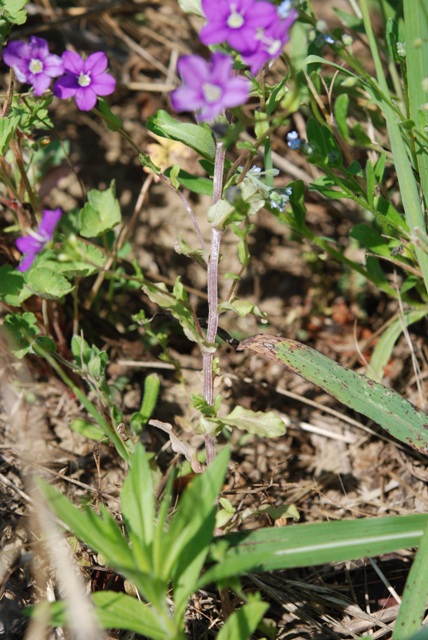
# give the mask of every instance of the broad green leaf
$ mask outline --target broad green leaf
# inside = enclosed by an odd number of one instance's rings
[[[337,187],[337,183],[329,176],[323,176],[325,175],[319,177],[312,182],[310,186],[310,190],[315,190],[317,191],[327,198],[338,199],[346,198],[350,198],[351,196],[349,192],[346,192]]]
[[[220,313],[226,311],[231,311],[235,312],[238,316],[244,318],[251,314],[261,319],[262,321],[267,322],[267,314],[259,309],[257,305],[254,304],[248,300],[244,300],[237,298],[233,297],[230,301],[221,303],[218,307],[218,310]]]
[[[98,97],[98,108],[106,125],[107,125],[108,129],[114,132],[118,131],[122,126],[121,120],[111,110],[110,106],[104,98]]]
[[[174,627],[173,621],[165,614],[160,616],[159,611],[154,609],[145,603],[132,596],[122,593],[118,593],[111,591],[100,591],[91,595],[96,606],[97,617],[104,628],[109,629],[115,628],[127,630],[140,634],[153,640],[165,640],[168,638],[180,639],[180,635],[176,635],[177,631]]]
[[[181,169],[176,176],[176,178],[180,184],[187,188],[194,193],[205,195],[212,196],[213,183],[211,179],[204,177],[193,175]],[[168,178],[171,172],[171,168],[165,170],[165,174]]]
[[[207,554],[212,537],[215,524],[216,508],[215,504],[223,484],[230,453],[227,449],[223,449],[205,471],[194,479],[182,495],[179,505],[164,539],[165,559],[163,566],[164,576],[172,578],[177,611],[184,613],[188,598],[194,590]]]
[[[6,304],[15,307],[19,307],[21,303],[31,296],[32,294],[25,286],[25,282],[24,275],[10,265],[4,265],[0,267],[0,300],[4,301]]]
[[[347,119],[350,100],[348,93],[344,93],[339,95],[336,99],[334,106],[334,112],[337,125],[340,132],[346,141],[349,137],[349,132],[347,123]]]
[[[161,282],[159,283],[153,283],[145,282],[141,287],[151,301],[163,308],[169,310],[174,317],[178,320],[185,334],[188,339],[202,345],[205,350],[215,351],[215,345],[210,345],[198,332],[196,328],[194,316],[189,307],[187,294],[178,276],[174,286],[173,293],[169,292],[165,284]]]
[[[398,318],[383,332],[376,345],[371,356],[368,377],[379,382],[383,379],[383,370],[388,362],[395,344],[399,337],[403,332],[404,326],[408,326],[420,320],[428,315],[428,309],[405,311],[402,318]]]
[[[71,260],[67,261],[56,261],[55,266],[58,272],[70,278],[75,277],[81,278],[89,276],[99,272],[104,266],[107,259],[104,253],[97,247],[91,244],[87,244],[80,240],[76,240],[73,244],[73,248],[75,255],[71,255]],[[46,267],[53,266],[50,260],[46,260]],[[39,263],[42,266],[42,262]],[[45,266],[44,261],[43,266]]]
[[[142,430],[152,415],[158,400],[160,385],[160,381],[159,377],[155,372],[147,376],[144,382],[144,391],[143,400],[139,411],[135,413],[131,417],[131,427],[135,433],[140,434]]]
[[[8,314],[4,319],[3,326],[7,333],[8,343],[9,348],[16,357],[21,359],[28,353],[32,352],[32,344],[35,338],[40,332],[37,323],[37,318],[32,312],[26,312],[22,314]]]
[[[131,469],[124,482],[121,494],[122,513],[128,532],[133,534],[134,538],[138,541],[145,553],[144,560],[146,564],[145,571],[149,573],[151,566],[150,556],[155,524],[155,504],[154,491],[151,472],[147,458],[147,454],[140,443],[136,448],[135,452],[130,461]]]
[[[42,298],[47,299],[57,300],[62,298],[73,291],[74,287],[67,279],[55,271],[56,270],[36,266],[38,267],[30,269],[26,278],[26,286],[32,293]]]
[[[204,14],[202,10],[201,4],[201,0],[178,0],[178,3],[181,9],[186,13],[194,14],[199,16],[204,17]]]
[[[85,437],[94,441],[98,442],[106,440],[106,436],[100,427],[86,420],[78,418],[79,419],[72,420],[70,424],[70,428],[75,432],[80,434]]]
[[[249,349],[285,366],[289,370],[318,386],[347,406],[361,413],[374,421],[394,437],[427,456],[428,452],[428,415],[413,405],[396,392],[334,361],[308,346],[295,341],[266,334],[262,334],[240,342],[238,350]]]
[[[269,608],[268,603],[251,601],[232,614],[227,620],[216,637],[216,640],[246,640],[255,632],[259,624]]]
[[[428,526],[427,526],[422,537],[407,578],[398,616],[395,623],[392,638],[394,640],[407,640],[421,628],[425,615],[428,592]]]
[[[248,432],[249,433],[267,437],[276,437],[284,434],[286,430],[284,422],[278,415],[273,412],[264,412],[260,411],[256,412],[244,408],[240,406],[236,406],[231,413],[221,420],[228,425]]]
[[[10,22],[19,25],[24,24],[27,18],[27,13],[23,7],[27,4],[27,0],[0,0],[0,18],[4,17]]]
[[[162,137],[179,141],[198,152],[202,157],[213,161],[215,156],[215,146],[212,134],[210,130],[203,126],[190,123],[183,123],[170,116],[166,111],[160,110],[155,115],[148,118],[146,125],[149,130],[159,136]]]
[[[19,118],[15,116],[13,117],[9,116],[7,117],[0,118],[0,155],[3,156],[9,148],[9,144],[14,134],[19,122]]]
[[[385,257],[390,257],[391,253],[391,249],[387,240],[372,226],[362,223],[356,225],[350,230],[349,235],[356,240],[369,251]]]
[[[94,550],[102,554],[108,559],[109,563],[119,571],[126,573],[130,569],[134,569],[134,564],[131,552],[119,526],[106,509],[102,509],[102,515],[97,515],[89,509],[81,510],[76,507],[59,491],[44,481],[39,480],[42,491],[50,507],[54,512],[78,538],[86,543]]]
[[[314,566],[332,562],[339,562],[378,555],[416,546],[420,543],[425,528],[428,523],[428,514],[349,520],[311,524],[297,524],[285,527],[274,527],[230,534],[215,539],[211,547],[211,556],[218,562],[205,573],[200,581],[199,586],[253,572],[259,572],[289,568]]]
[[[113,179],[109,188],[104,191],[100,191],[96,189],[89,191],[88,196],[88,201],[81,210],[79,214],[80,232],[83,237],[87,238],[100,236],[107,231],[112,229],[121,222],[121,209],[115,193],[115,182]]]

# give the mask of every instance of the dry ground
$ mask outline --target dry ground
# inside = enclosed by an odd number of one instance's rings
[[[234,451],[224,492],[241,514],[249,506],[295,504],[304,522],[412,513],[428,510],[428,497],[424,459],[388,438],[378,427],[344,409],[314,387],[273,364],[220,347],[222,375],[217,385],[227,411],[238,403],[256,410],[276,409],[289,424],[285,437],[270,440],[234,434],[229,443]],[[31,358],[23,365],[4,355],[0,457],[0,542],[6,560],[0,594],[0,636],[12,640],[24,638],[26,622],[21,613],[22,606],[40,597],[53,578],[37,541],[37,523],[28,517],[32,502],[31,487],[24,483],[24,476],[35,472],[56,481],[76,502],[83,496],[105,501],[116,512],[125,468],[111,448],[100,447],[70,430],[70,420],[83,415],[77,400],[46,366]],[[251,238],[252,264],[239,287],[239,295],[256,303],[269,315],[269,327],[225,315],[221,325],[239,339],[263,331],[303,340],[341,363],[364,370],[364,358],[369,358],[377,335],[398,307],[310,247],[292,240],[286,228],[262,210]],[[87,52],[105,48],[119,86],[110,103],[135,141],[145,147],[152,142],[143,126],[146,118],[167,105],[166,92],[173,82],[176,55],[193,50],[198,22],[179,14],[174,0],[154,1],[53,3],[41,0],[31,4],[31,19],[19,35],[38,34],[61,48],[72,45]],[[375,638],[390,638],[400,596],[413,556],[409,550],[376,559],[254,576],[246,581],[246,588],[259,590],[271,606],[268,616],[280,639],[356,638],[370,631]],[[117,400],[127,419],[139,407],[144,377],[155,370],[162,380],[161,398],[154,417],[174,424],[188,441],[200,446],[201,438],[191,433],[196,413],[185,403],[191,392],[201,390],[200,359],[196,349],[170,324],[170,354],[182,369],[162,367],[156,351],[148,350],[143,328],[130,330],[130,315],[143,307],[150,315],[154,310],[140,291],[116,292],[107,316],[103,309],[82,310],[82,328],[87,338],[110,351],[109,377],[119,388]],[[130,221],[147,174],[143,173],[134,152],[92,115],[79,113],[72,104],[55,104],[54,121],[63,138],[71,141],[70,159],[86,188],[107,186],[114,177],[126,219]],[[151,277],[167,281],[181,275],[201,316],[206,312],[205,276],[200,267],[174,252],[174,243],[180,234],[190,243],[194,242],[192,227],[177,197],[159,184],[152,184],[131,233],[132,255]],[[346,203],[331,203],[307,193],[311,229],[346,244],[351,221]],[[217,592],[196,593],[188,612],[188,638],[213,638],[224,615]],[[66,210],[82,203],[80,188],[74,173],[63,167],[49,172],[41,187],[45,207],[61,206]],[[399,341],[383,381],[416,402],[417,396],[408,343]],[[314,170],[288,150],[281,131],[273,141],[285,184],[300,172],[308,182]],[[155,454],[163,474],[176,462],[164,434],[148,427],[143,436],[144,445]],[[71,334],[70,309],[57,310],[54,334],[66,357]],[[85,575],[95,588],[101,588],[96,558],[81,549],[78,560],[86,559]],[[233,236],[226,234],[223,245],[222,273],[236,269]],[[24,384],[30,404],[20,409],[19,420],[10,420],[16,402],[15,379]],[[426,349],[422,330],[411,333],[413,348],[426,375]],[[207,203],[203,197],[192,199],[205,235],[204,215]],[[267,516],[245,520],[243,527],[272,526]],[[336,19],[321,0],[313,5],[328,22]],[[226,293],[231,281],[221,279],[221,292]],[[38,312],[38,301],[29,301],[27,308]],[[296,116],[294,127],[305,126],[302,117]],[[377,567],[395,592],[379,578]],[[91,290],[82,290],[82,305]],[[194,157],[184,159],[193,168]]]

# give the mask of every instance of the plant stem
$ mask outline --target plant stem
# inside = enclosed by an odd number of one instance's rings
[[[218,267],[220,255],[220,249],[222,230],[212,226],[211,237],[210,255],[208,263],[208,280],[207,284],[208,304],[207,342],[214,343],[216,337],[218,325]],[[216,148],[213,191],[213,204],[220,200],[222,195],[225,155],[225,149],[222,142],[216,141]],[[213,364],[214,354],[209,352],[204,352],[203,355],[204,398],[208,404],[214,405],[214,377]],[[215,456],[215,438],[208,433],[205,438],[206,456],[207,465],[211,463]]]

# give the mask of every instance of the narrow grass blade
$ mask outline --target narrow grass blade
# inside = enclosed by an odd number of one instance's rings
[[[395,640],[408,640],[412,635],[420,630],[425,614],[428,591],[428,526],[427,526],[421,539],[420,544],[415,556],[406,584],[398,616],[395,624],[392,638]]]
[[[240,342],[238,350],[249,349],[285,366],[289,370],[320,387],[345,405],[361,413],[374,421],[396,438],[428,456],[428,415],[420,410],[397,393],[370,379],[334,361],[308,346],[293,340],[266,334],[260,334]]]
[[[415,124],[416,160],[425,201],[425,206],[428,206],[428,157],[426,136],[428,124],[428,111],[426,106],[428,102],[428,87],[427,83],[428,71],[428,0],[403,0],[404,17],[405,21],[406,55],[408,94],[411,118]]]
[[[224,580],[247,573],[298,567],[308,567],[330,562],[337,562],[373,556],[419,545],[428,521],[428,513],[415,515],[329,522],[288,526],[283,528],[272,528],[229,534],[214,541],[211,550],[211,557],[219,562],[204,574],[201,584]]]

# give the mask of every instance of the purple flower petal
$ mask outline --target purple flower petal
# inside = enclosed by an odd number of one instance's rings
[[[65,71],[78,76],[83,70],[83,66],[84,62],[81,56],[79,56],[76,52],[70,51],[65,51],[62,55],[62,59],[64,63],[64,67]]]
[[[97,75],[101,74],[105,72],[108,66],[108,61],[107,57],[104,52],[97,52],[90,55],[84,62],[84,73],[91,73],[91,75]]]
[[[43,94],[49,87],[51,83],[51,77],[47,75],[41,73],[36,75],[32,73],[32,76],[28,78],[33,87],[35,96],[39,96]]]
[[[27,271],[32,265],[35,259],[37,254],[35,253],[27,253],[24,257],[20,264],[17,268],[18,271],[23,272]]]
[[[62,209],[58,208],[54,210],[44,210],[42,214],[42,219],[39,225],[39,232],[47,235],[51,239],[52,239],[55,228],[59,221],[62,216]]]
[[[35,259],[37,254],[44,248],[46,244],[52,240],[54,231],[57,224],[62,215],[62,212],[60,208],[53,210],[44,210],[42,214],[42,219],[37,230],[32,230],[29,235],[16,239],[16,245],[19,251],[24,254],[24,258],[18,268],[19,271],[27,271],[31,266]]]
[[[33,86],[35,95],[40,95],[50,86],[51,78],[59,76],[63,73],[63,64],[62,59],[58,56],[49,52],[48,43],[44,39],[32,36],[29,43],[22,41],[12,41],[5,48],[3,52],[3,59],[5,63],[14,68],[17,77],[19,81],[28,83]]]
[[[105,72],[108,62],[106,55],[102,52],[96,52],[92,54],[85,60],[75,52],[65,51],[62,56],[64,63],[66,74],[56,82],[53,88],[54,95],[62,99],[74,97],[78,108],[84,111],[88,111],[95,107],[97,100],[97,96],[103,96],[110,95],[115,90],[116,84],[115,78],[111,75]]]
[[[43,247],[43,242],[39,239],[31,235],[26,236],[18,238],[16,241],[16,245],[20,252],[25,254],[30,253],[38,253]]]
[[[212,55],[212,69],[211,74],[209,77],[209,81],[215,84],[224,84],[230,82],[230,79],[233,66],[233,61],[230,55],[224,54],[220,52],[214,52]],[[208,78],[205,75],[205,82]]]
[[[201,4],[208,21],[199,34],[200,39],[205,45],[217,44],[221,42],[226,42],[239,52],[253,52],[257,47],[257,31],[267,27],[279,19],[274,5],[264,0],[222,0],[215,2],[208,0],[204,0]]]
[[[237,106],[245,103],[249,95],[251,84],[247,79],[234,75],[232,56],[219,52],[214,52],[210,63],[195,55],[181,57],[178,64],[179,72],[183,79],[184,84],[172,92],[171,101],[173,108],[178,111],[184,111],[197,110],[200,120],[212,121],[226,108]]]
[[[200,87],[201,83],[205,82],[209,78],[210,70],[210,66],[208,62],[198,55],[187,55],[180,58],[177,65],[178,71],[184,83],[188,85]]]
[[[195,110],[202,108],[205,102],[201,89],[199,89],[189,87],[183,86],[174,90],[170,95],[171,103],[174,110],[180,112],[190,110],[188,109]]]
[[[70,98],[74,96],[79,86],[77,82],[77,77],[69,75],[65,75],[56,81],[53,87],[53,92],[55,96],[61,99],[65,99]]]
[[[77,105],[80,110],[85,111],[89,111],[94,108],[97,102],[97,95],[93,89],[89,86],[85,87],[81,87],[76,91],[75,96],[75,100]]]
[[[114,92],[116,85],[116,81],[114,77],[107,73],[103,73],[102,75],[95,77],[91,83],[90,87],[96,94],[100,96],[104,96],[109,95]]]

